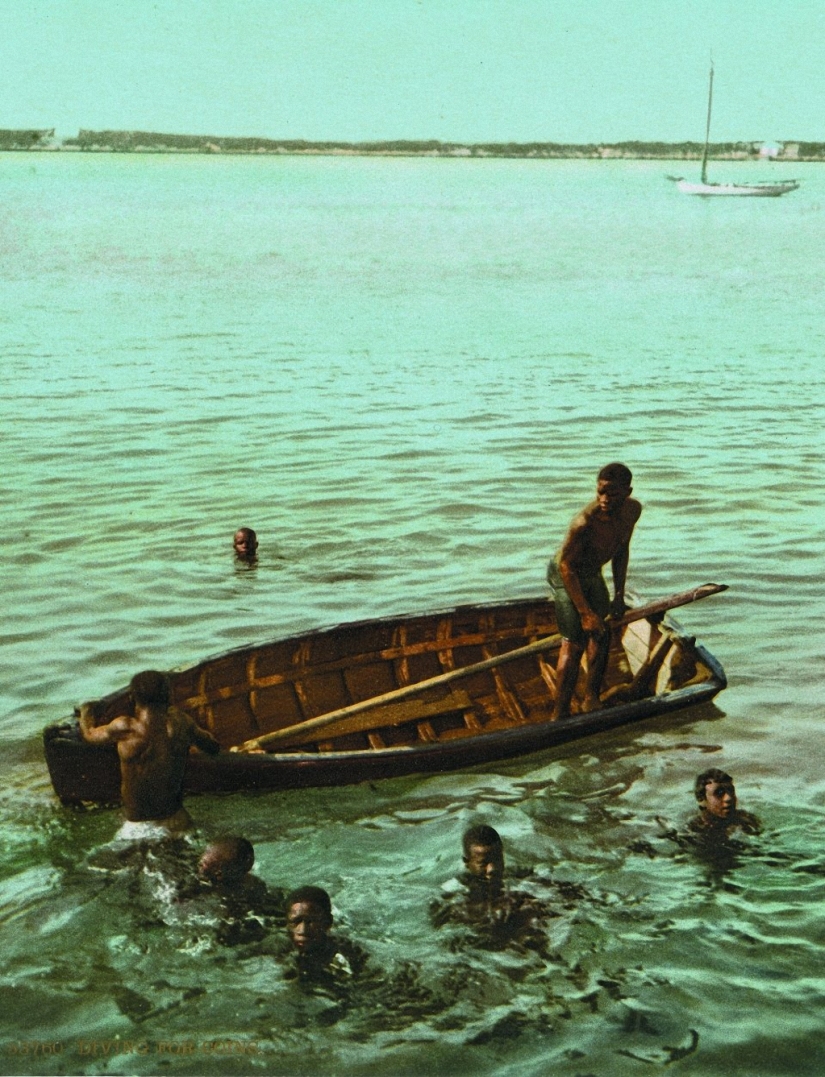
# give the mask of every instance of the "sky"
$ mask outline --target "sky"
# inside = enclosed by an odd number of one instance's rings
[[[715,63],[713,140],[825,140],[825,2],[817,0],[0,0],[0,128],[53,128],[61,138],[85,128],[318,140],[434,139],[463,142],[503,141],[612,142],[627,140],[703,140],[710,55]]]

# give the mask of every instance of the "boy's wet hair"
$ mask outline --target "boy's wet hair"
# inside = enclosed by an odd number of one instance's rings
[[[295,889],[288,894],[285,901],[285,909],[288,913],[290,908],[296,904],[312,904],[321,909],[331,921],[332,917],[331,897],[325,890],[319,887],[308,885]]]
[[[241,836],[226,836],[218,839],[207,847],[201,860],[202,870],[207,877],[212,878],[217,871],[227,883],[238,883],[249,873],[255,862],[254,849],[249,840]]]
[[[142,706],[168,707],[170,698],[170,686],[168,676],[162,672],[150,670],[137,673],[130,682],[130,693],[135,705]]]
[[[717,784],[726,783],[733,785],[733,779],[730,775],[718,768],[711,768],[697,775],[694,788],[696,799],[700,802],[706,798],[706,785],[711,782],[716,782]]]
[[[632,483],[632,472],[627,466],[619,462],[613,462],[601,468],[597,477],[598,481],[608,481],[616,483],[622,486],[630,487]]]
[[[474,825],[465,831],[462,838],[462,845],[465,857],[469,854],[469,851],[472,846],[499,847],[503,845],[501,837],[495,829],[487,825]]]

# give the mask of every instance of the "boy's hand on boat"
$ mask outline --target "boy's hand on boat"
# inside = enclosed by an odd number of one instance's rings
[[[623,597],[617,597],[612,600],[609,619],[614,621],[620,619],[629,608]]]
[[[596,612],[590,611],[591,612],[581,614],[580,617],[583,630],[587,633],[597,635],[603,635],[606,630],[605,622]]]

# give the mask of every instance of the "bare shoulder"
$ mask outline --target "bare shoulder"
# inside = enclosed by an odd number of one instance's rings
[[[629,497],[622,507],[620,518],[622,527],[628,536],[631,534],[642,512],[642,507],[641,503]]]
[[[595,501],[577,513],[571,522],[560,549],[560,556],[562,561],[569,561],[578,559],[589,544],[593,526],[592,519],[597,506]]]
[[[130,716],[123,715],[115,717],[109,724],[97,728],[108,729],[114,737],[124,737],[130,734],[133,730],[133,721]]]
[[[640,502],[632,498],[628,498],[625,504],[624,509],[628,519],[635,523],[639,518],[642,512],[643,507]]]
[[[598,500],[594,499],[585,506],[574,518],[571,526],[585,527],[589,525],[594,517],[599,511],[599,505]]]
[[[598,503],[594,501],[586,506],[573,517],[568,529],[568,538],[572,537],[576,537],[586,533],[591,526],[594,514],[598,509]]]
[[[191,729],[195,724],[194,719],[186,712],[174,706],[170,706],[167,712],[167,723],[177,730],[184,731]]]
[[[96,726],[90,705],[85,704],[80,708],[79,726],[83,738],[88,742],[101,744],[114,743],[126,739],[132,731],[132,719],[126,715],[116,717],[109,722]]]

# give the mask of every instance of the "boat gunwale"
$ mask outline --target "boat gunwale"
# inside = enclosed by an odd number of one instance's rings
[[[641,708],[656,713],[678,709],[706,697],[711,698],[727,686],[727,678],[721,663],[701,644],[694,641],[692,645],[698,657],[709,671],[710,676],[703,681],[614,706],[600,707],[595,710],[569,716],[559,721],[526,722],[515,727],[469,733],[462,737],[439,742],[378,748],[305,752],[298,751],[253,753],[221,752],[221,760],[226,761],[228,756],[246,762],[253,760],[268,764],[316,764],[321,760],[332,762],[380,757],[385,760],[393,755],[435,755],[456,743],[487,743],[524,737],[539,730],[567,730],[574,731],[592,726],[597,730],[603,716],[611,716],[605,727],[620,725]],[[44,732],[53,735],[77,722],[73,716],[46,725]],[[689,638],[683,626],[667,614],[663,621],[676,637],[684,640]],[[242,647],[215,656],[216,659],[245,652],[249,648]],[[101,702],[114,699],[126,690],[122,688],[102,698]],[[342,626],[331,626],[329,631],[357,623],[345,621]],[[520,604],[527,600],[510,600],[502,605]],[[386,619],[375,618],[363,623],[377,623]],[[280,642],[300,637],[284,637]],[[185,671],[195,667],[187,666],[180,669]],[[478,608],[489,609],[488,603]]]
[[[361,748],[306,751],[300,744],[298,750],[277,752],[221,752],[218,756],[191,754],[183,787],[187,794],[278,791],[296,788],[329,787],[417,774],[458,772],[468,768],[535,753],[634,723],[663,716],[711,701],[728,683],[721,663],[676,620],[666,613],[660,621],[639,620],[638,624],[664,624],[674,637],[684,642],[705,668],[704,679],[685,686],[552,721],[548,718],[490,730],[468,730],[467,734],[437,741]],[[44,727],[43,740],[53,788],[65,805],[118,803],[115,786],[117,772],[116,749],[90,745],[81,738],[76,718],[68,718]],[[394,624],[463,612],[473,614],[522,605],[535,606],[549,601],[543,596],[453,607],[431,613],[363,619],[269,642],[294,641],[360,625]],[[215,656],[217,660],[255,650],[267,644],[241,646]],[[123,687],[104,698],[110,702],[123,695]],[[215,660],[209,659],[181,668],[182,672]],[[101,789],[101,781],[110,794],[92,793],[91,788]],[[95,783],[84,796],[83,786],[89,781]]]
[[[470,603],[414,613],[392,614],[352,621],[345,621],[296,633],[276,637],[259,642],[243,644],[193,662],[170,667],[167,671],[171,678],[207,667],[212,663],[251,655],[268,647],[293,642],[297,646],[310,639],[328,636],[340,631],[347,631],[385,624],[396,626],[404,623],[475,612],[484,613],[494,610],[504,610],[524,605],[532,606],[544,604],[553,607],[552,599],[545,595],[533,595],[490,602]],[[722,680],[721,690],[727,683],[721,664],[699,644],[694,643],[695,650],[704,656],[703,661],[714,674]],[[686,629],[667,612],[662,621],[678,636],[687,638]],[[97,703],[106,706],[128,691],[128,685],[124,685],[100,697]],[[452,649],[454,643],[449,640],[428,641],[427,649],[435,651]],[[305,675],[330,663],[309,664],[301,672]],[[62,725],[76,720],[76,714],[67,716],[49,725]],[[642,603],[638,595],[628,590],[627,595],[635,605]],[[347,659],[338,659],[333,664],[346,666]],[[354,662],[362,656],[354,654],[346,657]],[[599,708],[595,713],[614,708]],[[533,726],[542,723],[529,723]]]
[[[546,604],[554,607],[552,600],[545,594],[519,598],[441,607],[429,610],[364,618],[356,621],[344,621],[243,645],[210,655],[195,662],[170,668],[169,674],[183,673],[218,660],[238,656],[272,645],[293,641],[301,641],[312,637],[329,635],[337,631],[357,629],[382,624],[401,624],[406,622],[458,614],[466,612],[495,610],[522,605]]]

